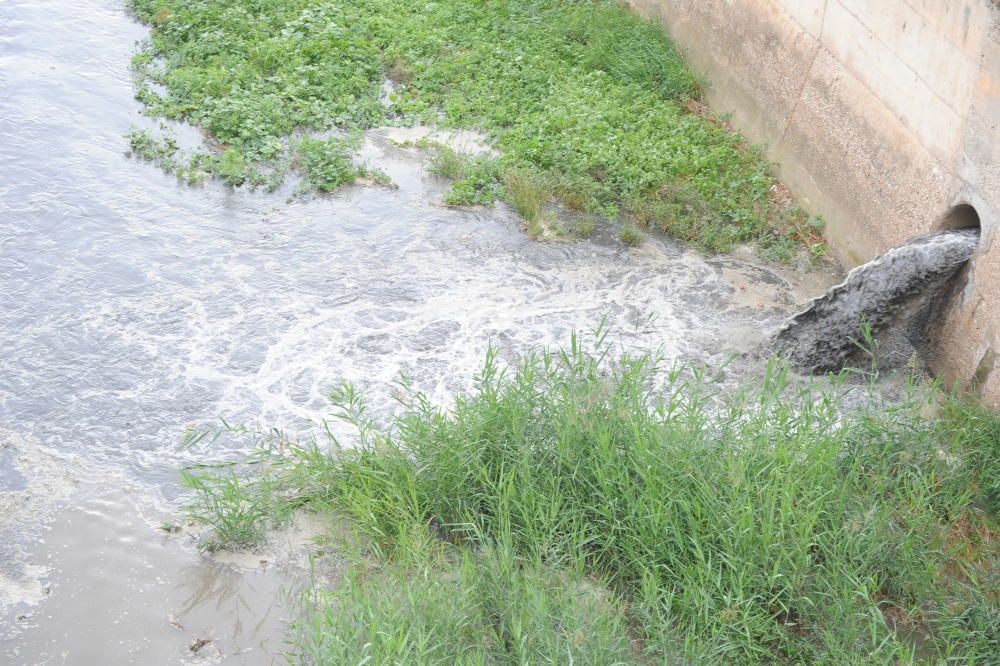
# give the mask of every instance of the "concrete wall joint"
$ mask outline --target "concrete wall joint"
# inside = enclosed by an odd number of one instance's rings
[[[942,97],[933,86],[931,86],[915,68],[899,56],[891,45],[886,42],[868,25],[864,19],[853,12],[839,0],[834,0],[842,10],[853,18],[868,31],[868,34],[889,52],[896,61],[904,67],[926,88],[940,101],[947,107],[952,110],[958,112],[952,105],[950,101]],[[820,42],[825,42],[825,35],[821,32]],[[912,8],[907,2],[906,4]]]

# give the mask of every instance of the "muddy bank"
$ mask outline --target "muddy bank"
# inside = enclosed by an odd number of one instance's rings
[[[20,585],[2,590],[15,602],[6,607],[0,648],[7,664],[109,663],[120,664],[176,663],[203,664],[274,664],[282,652],[285,621],[293,616],[295,593],[308,579],[307,571],[283,565],[270,550],[255,554],[255,562],[226,562],[198,554],[190,538],[158,529],[157,524],[172,514],[151,505],[145,492],[138,486],[118,488],[121,478],[103,484],[83,483],[69,499],[69,507],[59,512],[34,542],[24,546],[24,557],[34,563],[24,568]]]

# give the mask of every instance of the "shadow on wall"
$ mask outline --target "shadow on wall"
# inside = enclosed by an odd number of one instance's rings
[[[932,304],[928,312],[929,318],[927,329],[933,340],[952,340],[943,329],[947,323],[960,310],[963,299],[968,296],[974,280],[973,274],[974,266],[971,259],[949,282]],[[981,218],[973,205],[962,203],[951,207],[935,226],[935,232],[953,229],[976,229],[981,231]],[[996,366],[996,356],[991,346],[987,345],[979,357],[973,373],[965,387],[971,394],[979,395]],[[926,359],[932,367],[940,365],[934,358]],[[938,348],[935,355],[940,354],[942,350]],[[981,244],[977,254],[983,250]]]

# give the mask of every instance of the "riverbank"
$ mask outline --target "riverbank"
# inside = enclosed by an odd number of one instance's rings
[[[723,252],[746,241],[759,241],[770,254],[783,259],[802,241],[817,255],[824,250],[816,221],[794,205],[769,174],[763,155],[700,103],[699,83],[662,31],[615,2],[566,3],[543,0],[471,4],[454,0],[419,5],[401,0],[362,2],[284,0],[249,9],[241,5],[184,3],[177,0],[132,0],[131,7],[151,31],[150,41],[133,58],[139,79],[137,95],[148,115],[187,122],[203,129],[212,149],[183,152],[172,138],[145,129],[131,134],[133,150],[191,183],[215,176],[237,186],[277,188],[289,173],[299,173],[308,187],[329,192],[372,171],[350,160],[358,145],[357,131],[384,125],[428,125],[485,132],[501,155],[469,162],[450,170],[455,181],[445,200],[456,205],[489,204],[502,197],[536,227],[558,206],[620,221],[624,240],[635,242],[637,227],[654,226],[704,249]]]
[[[207,548],[251,547],[267,528],[301,511],[314,512],[331,526],[330,545],[351,561],[344,578],[309,594],[306,618],[293,626],[296,663],[530,664],[781,663],[991,664],[1000,650],[1000,542],[996,517],[1000,502],[1000,418],[946,395],[913,394],[899,403],[881,399],[876,386],[841,378],[804,384],[774,361],[755,387],[722,386],[709,369],[666,367],[650,356],[618,358],[603,332],[588,343],[574,337],[568,346],[539,353],[510,368],[491,352],[471,392],[445,411],[421,393],[399,393],[406,410],[387,428],[376,427],[359,392],[347,385],[333,394],[331,412],[357,429],[350,441],[301,444],[275,439],[245,474],[196,470],[186,477],[200,498],[190,509],[196,519],[214,525]],[[343,539],[345,517],[356,537]]]

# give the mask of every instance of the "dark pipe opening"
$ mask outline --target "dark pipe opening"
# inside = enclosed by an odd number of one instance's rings
[[[975,208],[969,204],[963,203],[954,206],[946,213],[937,226],[937,230],[941,231],[955,229],[965,229],[969,228],[980,229],[981,225],[980,218]]]

